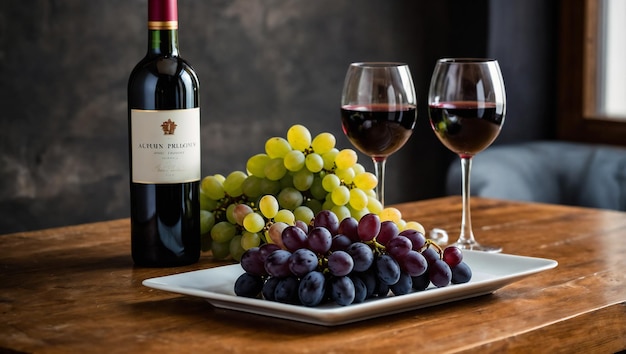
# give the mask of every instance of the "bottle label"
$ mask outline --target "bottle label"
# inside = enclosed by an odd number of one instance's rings
[[[159,184],[193,182],[201,179],[200,119],[200,108],[169,110],[147,110],[131,109],[131,125],[132,179],[134,183]]]

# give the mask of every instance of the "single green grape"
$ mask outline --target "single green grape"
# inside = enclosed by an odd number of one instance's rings
[[[379,200],[374,196],[372,196],[368,195],[368,208],[372,213],[376,214],[380,214],[380,213],[383,209],[383,207]]]
[[[254,233],[260,232],[265,226],[265,219],[259,213],[253,212],[245,216],[243,221],[243,225],[246,231]]]
[[[335,147],[336,141],[335,137],[332,133],[324,132],[317,135],[312,141],[311,146],[317,154],[321,154],[325,153],[329,151]]]
[[[299,150],[292,150],[285,155],[284,160],[284,164],[286,169],[293,172],[301,170],[305,167],[305,156],[303,152]]]
[[[216,242],[216,243],[220,243],[229,242],[236,233],[236,227],[231,223],[227,221],[221,221],[214,225],[210,232],[212,240]]]
[[[335,158],[335,163],[338,169],[346,169],[350,168],[357,163],[358,157],[355,151],[351,149],[344,149],[339,151]]]
[[[277,197],[280,207],[284,209],[293,210],[299,206],[302,205],[304,198],[301,192],[294,188],[288,187],[281,190]]]
[[[284,177],[287,172],[287,170],[284,165],[283,158],[272,158],[266,165],[264,170],[266,178],[270,180],[277,181]]]
[[[247,177],[247,174],[241,171],[233,171],[228,175],[223,183],[224,190],[228,195],[232,197],[236,197],[241,196],[243,192],[242,187],[243,183]]]
[[[245,250],[242,246],[241,242],[242,238],[242,235],[235,235],[231,240],[229,244],[229,251],[234,260],[239,261],[240,261],[242,256],[245,251]]]
[[[343,169],[337,168],[336,170],[335,168],[335,173],[344,184],[350,184],[352,183],[355,176],[355,171],[351,168]]]
[[[350,195],[349,202],[350,206],[356,210],[360,210],[366,208],[368,204],[369,200],[365,192],[358,188],[352,188],[350,191]]]
[[[381,221],[392,221],[396,223],[397,225],[402,218],[401,212],[396,208],[390,207],[386,207],[379,213],[379,217]]]
[[[266,154],[257,154],[249,158],[247,162],[246,167],[247,171],[252,175],[261,178],[265,178],[265,167],[270,160],[270,157]]]
[[[218,204],[218,201],[216,200],[211,199],[202,189],[200,189],[199,196],[200,203],[200,207],[202,210],[213,211],[217,208]]]
[[[260,182],[261,191],[260,195],[268,194],[275,195],[281,190],[281,186],[279,181],[277,180],[272,180],[265,178]]]
[[[297,124],[290,127],[287,132],[287,140],[293,149],[297,149],[298,150],[303,151],[307,149],[311,146],[311,135],[309,130],[305,126]]]
[[[326,192],[330,193],[334,190],[341,184],[341,180],[340,179],[337,175],[333,174],[327,174],[322,180],[322,184],[323,188]]]
[[[366,172],[365,168],[362,164],[358,163],[357,163],[351,167],[355,171],[355,175],[358,175],[362,173]]]
[[[219,178],[215,176],[208,176],[203,178],[201,182],[201,189],[203,193],[211,199],[215,200],[219,200],[225,197],[225,193],[223,185]]]
[[[259,197],[263,194],[263,182],[264,178],[261,178],[250,174],[242,184],[242,191],[244,195],[248,197],[253,199]]]
[[[264,195],[259,201],[259,208],[264,217],[270,219],[275,217],[278,212],[279,208],[279,204],[277,198],[272,195]]]
[[[371,190],[375,189],[378,183],[378,180],[374,174],[369,172],[367,172],[357,173],[353,180],[354,184],[359,188],[363,190]]]
[[[314,174],[307,169],[304,168],[292,174],[292,185],[298,190],[303,192],[308,191],[311,187],[314,181]]]
[[[336,205],[330,210],[335,213],[337,217],[340,221],[351,216],[351,212],[350,212],[349,208],[344,205],[338,206],[340,205]]]
[[[211,211],[201,209],[200,212],[200,229],[201,235],[208,234],[215,224],[216,220],[214,215]]]
[[[230,255],[230,240],[229,240],[225,242],[219,242],[213,241],[211,244],[211,248],[213,257],[218,260],[222,260],[227,259]]]
[[[281,209],[274,218],[275,222],[276,222],[284,223],[290,225],[294,225],[295,221],[295,217],[292,211],[287,209]]]
[[[342,206],[348,203],[350,199],[350,193],[349,189],[345,186],[341,185],[337,187],[331,192],[331,195],[332,201],[335,205]]]
[[[295,220],[299,220],[304,222],[308,224],[309,223],[315,218],[315,214],[312,209],[307,206],[303,205],[302,205],[298,207],[293,211],[293,212]]]
[[[247,250],[254,247],[258,247],[261,243],[261,238],[259,233],[251,233],[247,231],[244,231],[242,235],[241,241],[241,245],[244,250]]]
[[[316,173],[321,171],[324,167],[324,161],[321,155],[317,153],[311,153],[306,156],[305,161],[305,165],[307,169],[313,173]]]
[[[309,191],[311,195],[314,199],[323,200],[326,196],[328,193],[324,188],[322,184],[322,179],[319,175],[314,175],[314,178],[312,183],[309,189]]]
[[[287,140],[283,138],[279,137],[272,137],[266,141],[265,145],[265,149],[266,153],[271,159],[278,158],[283,158],[288,152],[292,150],[291,146]]]

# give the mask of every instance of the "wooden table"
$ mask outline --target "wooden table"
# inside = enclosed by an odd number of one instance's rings
[[[503,245],[505,253],[556,259],[559,263],[557,268],[539,273],[507,286],[490,295],[336,327],[317,326],[214,308],[202,299],[147,288],[141,285],[143,279],[221,265],[206,255],[194,266],[158,269],[134,268],[129,255],[129,223],[127,219],[0,236],[0,351],[39,352],[121,352],[302,353],[375,353],[536,351],[541,352],[615,352],[626,348],[626,213],[590,209],[483,199],[472,201],[475,232],[480,240]],[[442,227],[456,235],[461,209],[459,196],[397,205],[406,218],[421,221],[427,228]]]

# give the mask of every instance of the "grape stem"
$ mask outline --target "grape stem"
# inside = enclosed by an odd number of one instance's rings
[[[431,246],[433,246],[436,250],[439,255],[440,259],[442,259],[443,255],[443,250],[435,241],[430,239],[426,239],[426,243],[425,244],[420,251],[420,252],[426,249]]]
[[[386,246],[385,246],[373,239],[373,240],[365,242],[365,243],[369,245],[375,253],[379,255],[387,253],[386,250]],[[428,239],[427,239],[425,244],[419,251],[420,253],[429,247],[432,246],[434,247],[439,255],[440,259],[442,259],[443,255],[443,250],[434,240]]]
[[[377,239],[374,239],[370,241],[364,241],[364,243],[370,246],[370,247],[374,252],[374,253],[379,255],[382,254],[386,253],[386,247],[380,243],[375,240]]]

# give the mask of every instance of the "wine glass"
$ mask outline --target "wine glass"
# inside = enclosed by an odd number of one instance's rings
[[[351,64],[347,71],[342,92],[341,107],[342,130],[349,140],[358,150],[372,158],[378,183],[375,191],[380,202],[384,207],[384,186],[385,166],[388,156],[400,149],[406,142],[412,134],[416,121],[416,96],[410,71],[408,65],[403,63],[383,62],[363,62]]]
[[[497,60],[487,59],[454,58],[452,59],[442,59],[437,62],[431,80],[428,98],[430,124],[440,141],[450,150],[460,156],[462,168],[462,218],[460,236],[454,245],[459,248],[492,252],[500,252],[502,247],[482,245],[476,241],[472,231],[470,209],[470,175],[473,156],[487,148],[498,136],[505,118],[506,106],[506,98],[503,80]]]

